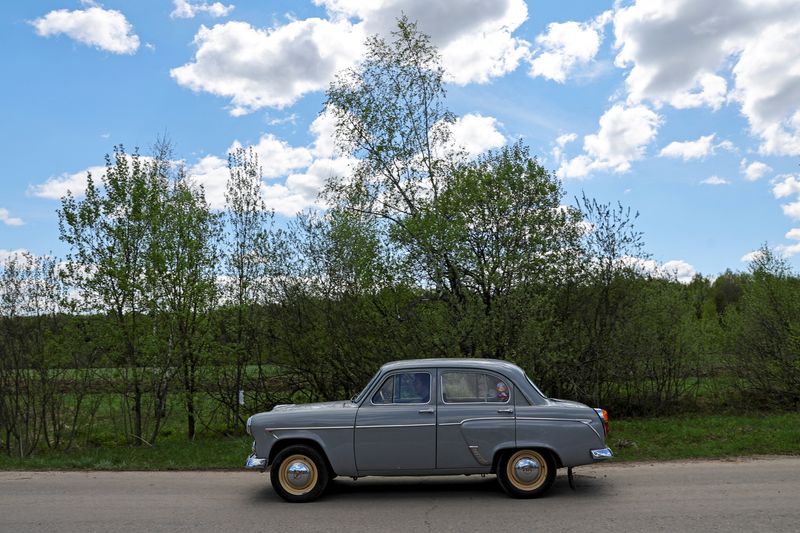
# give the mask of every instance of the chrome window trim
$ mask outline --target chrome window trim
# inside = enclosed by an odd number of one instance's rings
[[[410,406],[430,405],[433,397],[430,390],[432,385],[433,385],[432,372],[426,369],[415,370],[403,370],[395,371],[385,376],[385,378],[381,381],[379,386],[374,390],[375,392],[369,397],[369,402],[372,406],[379,407]],[[421,403],[419,402],[410,402],[394,403],[396,402],[377,404],[372,401],[375,395],[383,386],[386,382],[386,380],[400,374],[419,374],[425,373],[429,375],[429,398],[428,402]]]
[[[505,405],[510,403],[512,398],[512,391],[511,380],[503,375],[488,371],[476,369],[457,369],[453,370],[449,369],[445,370],[440,370],[439,374],[440,386],[439,397],[444,405]],[[509,398],[504,402],[491,402],[487,401],[479,402],[448,402],[444,400],[444,391],[443,376],[448,373],[469,373],[487,375],[495,375],[505,383],[509,389]]]

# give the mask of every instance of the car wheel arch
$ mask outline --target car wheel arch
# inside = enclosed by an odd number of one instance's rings
[[[326,452],[322,445],[314,439],[306,438],[285,438],[277,440],[270,450],[269,457],[267,463],[268,466],[272,466],[275,459],[280,452],[289,447],[297,445],[308,446],[312,448],[319,453],[325,462],[325,465],[331,477],[335,477],[337,475],[333,468]]]
[[[508,447],[496,450],[493,459],[490,473],[496,474],[498,466],[506,455],[516,452],[520,450],[528,449],[549,454],[555,463],[556,469],[563,468],[563,463],[558,453],[553,449],[547,446],[539,445],[518,445],[514,447]]]

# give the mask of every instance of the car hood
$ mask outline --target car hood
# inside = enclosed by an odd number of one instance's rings
[[[280,404],[275,406],[272,410],[272,412],[281,411],[304,411],[320,409],[341,408],[352,408],[356,405],[352,402],[339,400],[340,401],[323,402],[303,404]]]

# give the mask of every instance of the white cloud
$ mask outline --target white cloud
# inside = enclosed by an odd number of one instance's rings
[[[783,256],[788,258],[798,254],[800,254],[800,242],[786,245],[779,245],[775,247],[782,252]],[[800,241],[800,228],[795,228],[788,231],[785,236],[788,239]]]
[[[726,79],[720,76],[708,73],[700,74],[698,79],[691,89],[683,91],[679,91],[670,96],[669,101],[670,105],[678,109],[686,109],[706,106],[715,110],[719,109],[726,100],[728,90]]]
[[[682,142],[674,141],[670,143],[660,151],[659,156],[677,158],[681,158],[685,161],[691,159],[703,158],[713,151],[712,143],[716,134],[711,134],[706,136],[702,136],[694,141],[684,141]]]
[[[706,106],[716,109],[726,102],[737,102],[749,122],[751,132],[761,138],[760,151],[765,154],[800,155],[800,56],[797,52],[797,43],[800,39],[800,4],[794,0],[731,0],[727,2],[712,0],[639,0],[615,12],[614,29],[619,52],[615,61],[617,66],[630,69],[626,79],[629,102],[635,104],[647,99],[655,104],[668,103],[678,108]],[[728,81],[733,79],[733,87],[728,91]]]
[[[87,9],[70,11],[65,9],[51,11],[45,15],[31,22],[38,35],[47,37],[53,35],[64,34],[77,41],[107,51],[118,54],[134,54],[138,48],[140,43],[139,37],[133,31],[133,27],[121,12],[114,10],[109,10],[94,6]]]
[[[86,169],[73,173],[66,173],[48,178],[44,183],[33,185],[28,188],[28,194],[42,198],[57,200],[63,198],[69,191],[77,198],[84,197],[87,181],[87,174],[91,173],[95,183],[99,183],[101,177],[105,174],[106,168],[103,166],[93,166]]]
[[[490,149],[502,147],[506,143],[506,139],[498,129],[499,123],[494,117],[479,115],[481,114],[467,114],[462,117],[459,117],[451,127],[452,139],[455,145],[463,149],[471,156],[476,156]]]
[[[193,18],[200,13],[206,13],[212,17],[225,17],[236,7],[231,4],[226,6],[220,2],[214,2],[210,4],[207,2],[197,3],[193,3],[187,0],[172,0],[175,8],[170,14],[170,18]]]
[[[682,260],[672,260],[666,262],[661,266],[661,270],[665,275],[673,277],[682,283],[689,283],[696,274],[695,268],[690,264]]]
[[[316,118],[309,128],[316,138],[309,147],[294,147],[270,134],[262,135],[258,142],[252,146],[258,157],[263,179],[268,181],[262,185],[262,193],[266,206],[283,215],[292,216],[302,209],[324,207],[317,197],[327,181],[332,178],[349,176],[356,163],[354,159],[337,156],[332,136],[334,127],[331,114],[323,113]],[[213,209],[223,209],[225,205],[225,192],[229,173],[226,158],[208,154],[189,169],[189,174],[195,182],[203,186],[207,200]],[[239,141],[233,141],[227,152],[243,146]],[[285,177],[282,181],[275,178]]]
[[[529,44],[523,40],[513,37],[513,32],[528,18],[528,9],[525,0],[464,0],[457,2],[450,0],[372,0],[368,2],[347,0],[314,0],[317,4],[325,6],[333,18],[358,18],[365,34],[377,33],[386,36],[396,28],[397,18],[404,14],[412,21],[416,21],[420,30],[431,36],[433,42],[439,49],[450,81],[461,85],[469,83],[484,83],[495,77],[501,76],[516,69],[520,61],[529,55]]]
[[[325,89],[337,71],[354,65],[363,53],[363,43],[366,36],[375,33],[387,36],[396,26],[396,19],[403,14],[418,22],[420,30],[429,34],[441,53],[449,81],[460,84],[485,82],[514,70],[528,53],[528,43],[513,37],[512,33],[527,19],[527,7],[524,0],[499,0],[492,2],[473,0],[456,3],[444,0],[392,0],[369,2],[354,2],[334,0],[315,0],[327,9],[330,19],[311,18],[293,21],[271,29],[260,29],[244,22],[229,22],[208,28],[202,25],[193,39],[197,49],[194,60],[171,70],[172,77],[182,86],[230,98],[232,115],[240,115],[265,107],[282,108],[291,105],[305,94]]]
[[[263,134],[253,148],[259,157],[259,161],[262,167],[262,175],[266,178],[274,178],[286,175],[290,171],[308,166],[312,160],[312,152],[306,147],[292,147],[285,141],[279,139],[271,134]],[[240,146],[237,141],[230,147],[229,152]]]
[[[346,21],[332,22],[316,18],[291,22],[272,30],[255,29],[249,23],[233,21],[211,27],[201,26],[193,41],[197,48],[194,61],[171,70],[171,76],[181,85],[196,91],[203,91],[231,98],[231,115],[241,115],[263,107],[284,107],[292,104],[305,94],[325,88],[337,71],[351,65],[361,55],[363,36]]]
[[[11,216],[9,210],[5,208],[0,208],[0,221],[7,225],[14,226],[19,226],[24,224],[24,221],[19,217],[15,217]]]
[[[772,191],[775,198],[782,198],[796,194],[800,195],[800,181],[795,175],[789,174],[785,174],[777,177]]]
[[[795,220],[800,220],[800,200],[787,204],[782,204],[782,209],[784,214],[789,217]]]
[[[529,74],[533,77],[540,76],[561,83],[565,82],[567,77],[576,66],[588,64],[596,55],[602,41],[604,28],[611,17],[611,12],[607,11],[592,21],[582,23],[571,21],[560,23],[549,23],[546,32],[536,37],[536,41],[539,47],[534,53]]]
[[[747,164],[746,159],[742,159],[740,166],[743,174],[748,181],[754,181],[759,179],[772,169],[770,166],[762,162],[757,161]]]
[[[779,245],[775,248],[782,253],[784,257],[788,258],[800,253],[800,243],[796,243],[788,245]]]
[[[222,158],[214,155],[209,155],[203,157],[196,163],[188,168],[187,172],[190,178],[194,183],[203,187],[205,197],[211,209],[223,209],[225,206],[225,198],[226,186],[229,175],[227,159]]]
[[[14,250],[0,249],[0,265],[4,264],[13,259],[17,259],[18,260],[22,259],[24,255],[29,253],[28,250],[20,248]]]
[[[681,260],[671,260],[661,264],[654,260],[630,256],[626,256],[619,259],[621,264],[632,268],[641,273],[651,275],[655,277],[675,280],[681,283],[689,283],[696,273],[696,269],[692,265],[685,261]]]
[[[754,250],[742,256],[740,260],[743,262],[747,262],[749,263],[760,259],[763,253],[759,250]]]
[[[576,133],[567,133],[563,134],[556,138],[555,145],[557,145],[553,148],[552,153],[555,161],[560,164],[562,160],[563,150],[566,145],[570,143],[575,141],[578,137]]]
[[[596,170],[623,172],[630,170],[631,162],[643,158],[646,147],[656,135],[661,119],[658,114],[643,105],[629,106],[615,104],[600,117],[598,133],[584,136],[584,154],[562,162],[557,174],[562,178],[583,177]]]
[[[700,184],[711,185],[726,185],[730,182],[726,180],[715,175],[712,176],[702,181],[701,180]]]

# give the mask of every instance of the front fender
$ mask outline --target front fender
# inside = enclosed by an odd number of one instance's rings
[[[265,429],[266,436],[263,447],[257,444],[257,455],[261,457],[268,457],[270,463],[276,454],[275,450],[289,444],[303,442],[311,442],[317,445],[326,456],[335,475],[349,476],[356,475],[355,459],[353,451],[353,427],[341,427],[339,428],[313,429]]]

